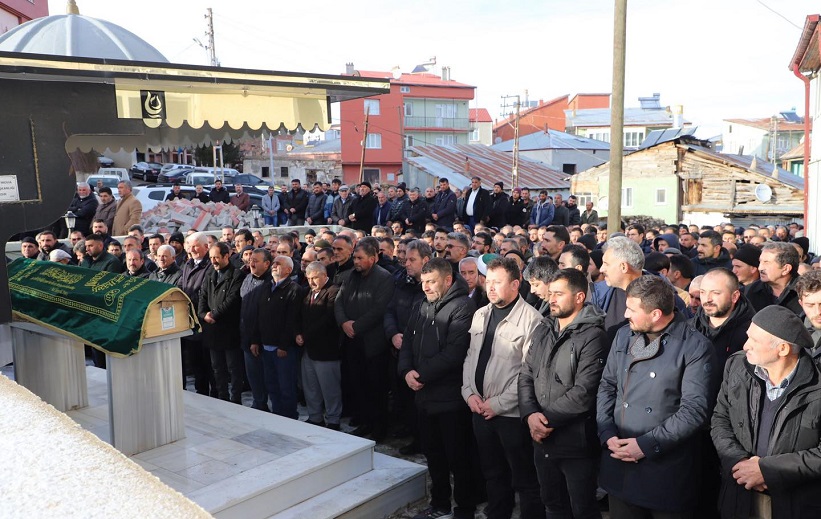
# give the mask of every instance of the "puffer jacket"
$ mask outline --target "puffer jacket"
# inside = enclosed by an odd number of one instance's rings
[[[821,446],[821,372],[808,353],[801,351],[796,373],[784,394],[784,399],[777,411],[767,456],[760,458],[759,465],[771,498],[773,519],[816,519],[821,517]],[[719,504],[723,518],[749,518],[754,491],[737,484],[732,475],[732,467],[738,462],[753,456],[756,450],[760,402],[765,383],[756,376],[744,353],[740,352],[731,356],[726,365],[722,384],[712,421],[711,437],[721,460],[722,482]]]
[[[741,295],[728,319],[719,327],[713,328],[710,323],[710,317],[704,313],[703,307],[699,307],[695,315],[689,322],[712,342],[718,358],[719,365],[723,367],[730,355],[741,350],[747,339],[746,334],[755,311],[745,296]]]
[[[535,330],[531,347],[522,366],[518,384],[519,411],[524,420],[533,413],[540,412],[544,414],[554,431],[541,442],[546,454],[570,457],[589,456],[598,452],[598,441],[596,431],[596,395],[609,346],[604,328],[604,313],[593,305],[587,303],[573,322],[560,332],[553,318],[544,318]]]
[[[406,270],[402,269],[394,274],[395,284],[395,288],[393,296],[387,307],[384,317],[383,325],[385,330],[386,337],[390,342],[395,334],[404,333],[415,307],[426,297],[421,287],[421,283],[408,276]]]
[[[600,484],[608,493],[637,506],[664,511],[682,511],[692,508],[698,494],[702,432],[708,428],[720,376],[715,351],[709,340],[691,326],[678,312],[662,334],[657,350],[650,347],[647,358],[635,359],[629,349],[638,336],[627,325],[620,329],[609,353],[597,395],[597,419],[600,444],[604,446],[609,438],[635,438],[645,457],[637,463],[626,463],[611,457],[606,447],[601,457]]]
[[[485,337],[493,306],[489,304],[477,310],[473,317],[470,329],[470,344],[463,368],[462,396],[466,403],[470,396],[476,395],[485,400],[497,416],[519,417],[517,386],[522,362],[530,347],[533,333],[542,318],[541,314],[526,302],[523,298],[519,297],[508,315],[499,322],[492,340],[491,355],[485,368],[483,388],[476,387],[476,376],[478,361]]]
[[[462,370],[470,340],[469,330],[475,307],[473,302],[468,296],[468,284],[460,276],[441,299],[435,302],[424,300],[417,306],[405,330],[398,365],[398,373],[403,379],[410,370],[416,370],[424,387],[415,393],[416,406],[430,414],[436,414],[457,411],[467,407],[461,396]]]
[[[722,267],[732,271],[732,260],[727,250],[723,247],[721,247],[719,255],[717,258],[702,258],[696,257],[691,259],[694,269],[694,276],[702,275],[715,268]]]

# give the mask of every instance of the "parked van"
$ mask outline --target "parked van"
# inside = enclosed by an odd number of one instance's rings
[[[100,168],[97,173],[99,175],[103,175],[110,176],[110,175],[117,176],[121,180],[131,180],[130,175],[128,170],[124,168],[118,168],[107,167],[103,168]]]

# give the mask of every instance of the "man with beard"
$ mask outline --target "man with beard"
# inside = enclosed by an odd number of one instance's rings
[[[811,356],[815,359],[816,363],[821,363],[821,271],[817,270],[813,270],[799,277],[796,287],[805,316],[804,324],[811,335],[813,342],[813,347],[809,352]]]
[[[579,270],[565,269],[558,272],[549,283],[549,298],[550,318],[543,319],[534,331],[532,344],[526,355],[518,381],[519,411],[529,429],[535,451],[534,456],[543,504],[553,517],[600,518],[596,496],[599,447],[596,437],[595,397],[609,346],[604,328],[604,314],[594,306],[586,303],[587,279]]]
[[[74,228],[79,231],[84,235],[88,233],[99,203],[96,197],[91,193],[91,189],[88,183],[84,182],[78,182],[77,189],[74,197],[67,210],[73,212],[76,216]]]
[[[125,261],[126,271],[123,273],[128,276],[147,279],[150,273],[145,266],[145,259],[142,251],[136,250],[130,250],[125,253]]]
[[[432,253],[431,247],[421,240],[412,240],[406,244],[405,269],[395,275],[395,287],[393,296],[385,312],[384,321],[385,334],[391,343],[393,356],[398,358],[400,353],[405,332],[413,310],[425,297],[421,287],[421,275],[423,266],[431,259]],[[400,453],[404,455],[416,454],[420,451],[419,435],[415,409],[413,407],[413,392],[407,385],[404,380],[400,380],[397,386],[396,404],[398,408],[397,412],[403,419],[408,434],[412,438],[410,443],[400,448]]]
[[[465,192],[467,197],[461,214],[459,216],[460,220],[467,223],[473,229],[475,229],[476,224],[485,222],[491,205],[490,196],[487,190],[481,187],[481,178],[474,176],[471,180],[471,185],[470,190]]]
[[[100,187],[96,196],[99,196],[100,202],[95,211],[92,221],[92,232],[98,232],[93,229],[93,224],[98,220],[102,220],[105,224],[107,229],[112,229],[117,207],[117,204],[110,187]]]
[[[554,196],[554,216],[551,225],[558,225],[566,227],[569,225],[569,211],[565,206],[562,200],[562,196],[558,194]]]
[[[299,179],[292,179],[291,183],[292,189],[284,196],[284,209],[288,219],[288,225],[293,226],[304,225],[305,221],[305,213],[308,203],[308,195],[306,191],[302,189]]]
[[[599,484],[609,493],[610,517],[614,519],[641,517],[691,518],[698,502],[698,477],[700,470],[701,433],[708,424],[715,397],[719,375],[715,351],[708,339],[692,328],[675,308],[675,294],[669,283],[658,276],[644,274],[626,286],[626,315],[629,325],[619,329],[605,365],[597,397],[597,417],[599,440],[603,448]]]
[[[322,183],[317,181],[313,186],[313,192],[309,198],[305,213],[305,223],[308,225],[319,225],[323,223],[325,206],[328,195],[325,194],[322,189]]]
[[[686,256],[691,259],[697,257],[698,252],[697,249],[697,236],[692,233],[688,232],[682,232],[679,237],[679,247],[680,252]]]
[[[433,242],[434,255],[437,257],[444,258],[445,256],[448,240],[449,231],[445,228],[439,227],[435,231]]]
[[[431,219],[437,226],[442,227],[450,231],[456,218],[456,196],[450,188],[448,179],[442,176],[439,181],[439,191],[436,195],[433,204],[430,209]]]
[[[100,234],[89,234],[85,239],[86,254],[82,266],[93,270],[110,272],[119,274],[123,272],[124,268],[123,263],[114,256],[104,250],[105,237]]]
[[[359,436],[371,435],[376,442],[383,440],[387,432],[388,400],[389,383],[388,379],[389,349],[383,326],[384,313],[394,293],[393,277],[387,271],[377,265],[379,250],[377,239],[367,236],[358,242],[353,253],[353,270],[340,288],[335,303],[336,321],[344,333],[343,342],[348,361],[349,379],[353,384],[354,417],[359,418],[361,425],[352,433]]]
[[[368,182],[362,182],[359,186],[359,197],[353,200],[348,219],[350,225],[353,229],[363,231],[366,233],[370,232],[373,225],[373,220],[374,212],[378,204],[377,200],[371,190],[371,184]]]
[[[474,517],[477,500],[477,475],[472,461],[476,456],[471,450],[471,415],[461,396],[463,363],[471,340],[469,331],[475,306],[467,296],[467,285],[462,278],[454,278],[448,261],[441,258],[433,258],[423,267],[421,277],[425,300],[415,308],[403,336],[398,371],[410,389],[414,391],[423,449],[431,478],[430,507],[414,519],[438,518],[451,516],[451,488],[457,506],[452,516],[459,518]]]
[[[336,285],[341,286],[350,275],[353,269],[353,262],[352,258],[353,248],[353,241],[349,236],[341,234],[334,239],[332,244],[333,260],[336,264],[335,272],[333,282]]]
[[[732,263],[731,258],[728,252],[722,245],[722,240],[721,235],[714,231],[705,231],[701,233],[697,243],[697,257],[692,259],[694,267],[694,275],[701,275],[715,268],[722,267],[732,271]]]
[[[49,255],[52,250],[59,249],[63,250],[73,256],[72,249],[61,242],[58,241],[54,232],[50,230],[45,230],[36,235],[36,238],[40,251],[39,256],[36,258],[43,261],[49,261]]]
[[[577,197],[574,195],[570,195],[567,202],[566,207],[568,211],[569,215],[569,226],[577,225],[581,225],[581,217],[579,208],[577,204]]]
[[[480,284],[480,273],[477,258],[471,257],[466,257],[459,261],[459,273],[464,278],[468,285],[468,296],[476,302],[477,308],[481,308],[488,304],[488,300],[484,289]]]
[[[429,216],[429,206],[425,200],[420,196],[420,192],[418,188],[412,188],[409,193],[409,200],[404,206],[403,210],[400,215],[408,229],[413,229],[419,233],[424,232],[426,222]]]
[[[461,393],[472,413],[473,430],[479,447],[479,458],[487,489],[488,504],[484,512],[490,517],[511,518],[517,493],[521,516],[536,519],[545,517],[545,508],[539,497],[539,487],[533,462],[533,450],[527,428],[520,417],[516,384],[524,356],[528,353],[533,333],[542,316],[519,296],[520,271],[515,262],[508,257],[492,260],[487,267],[486,287],[489,304],[477,310],[473,317],[470,332],[470,344],[464,364]]]
[[[391,208],[388,217],[389,221],[396,223],[404,221],[403,213],[404,215],[404,205],[408,202],[409,198],[406,192],[407,188],[405,183],[400,183],[395,190],[396,195],[394,199],[390,200],[391,204]],[[398,234],[395,229],[393,233]]]
[[[803,310],[798,300],[798,295],[794,288],[798,278],[799,256],[797,250],[790,243],[776,242],[768,242],[761,249],[758,268],[760,279],[744,287],[744,294],[757,312],[768,306],[774,304],[787,307],[797,315],[803,318]]]
[[[181,272],[175,260],[176,253],[174,248],[170,245],[165,244],[160,246],[156,252],[156,262],[158,269],[150,274],[148,279],[150,280],[162,282],[173,285],[176,285],[181,275]]]
[[[552,201],[548,196],[546,191],[543,190],[539,192],[538,201],[534,206],[531,212],[530,223],[539,227],[548,227],[552,222],[555,214],[555,210],[553,206]]]
[[[493,192],[490,196],[490,210],[488,214],[487,226],[499,229],[504,226],[507,225],[506,214],[509,204],[509,196],[503,191],[504,185],[502,181],[494,183]]]
[[[452,232],[447,234],[447,244],[445,249],[444,258],[450,262],[455,278],[459,273],[459,262],[466,257],[468,252],[470,249],[470,243],[467,237],[463,234],[455,232]]]
[[[214,184],[214,188],[210,190],[209,195],[209,201],[217,203],[230,203],[230,195],[227,189],[224,188],[221,180],[217,179]]]
[[[197,309],[200,320],[203,324],[203,333],[204,345],[210,352],[211,364],[216,385],[217,397],[223,400],[241,404],[241,395],[245,379],[243,371],[242,356],[239,341],[240,312],[241,308],[240,290],[244,275],[230,263],[231,251],[228,244],[220,242],[209,249],[209,259],[214,269],[206,273],[200,293],[199,303]]]

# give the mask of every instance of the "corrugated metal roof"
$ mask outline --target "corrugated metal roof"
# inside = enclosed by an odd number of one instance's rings
[[[324,140],[312,145],[302,145],[294,147],[292,151],[287,153],[288,155],[307,154],[320,154],[324,153],[326,154],[341,153],[341,139],[332,139],[328,140]]]
[[[565,110],[567,122],[567,127],[609,127],[611,124],[611,111],[609,107],[602,109],[592,109],[576,110],[575,115],[572,110]],[[649,126],[672,125],[673,119],[672,113],[669,113],[665,110],[646,110],[639,108],[625,108],[624,121],[624,126]],[[682,120],[684,124],[690,121]]]
[[[511,154],[482,146],[458,144],[449,146],[414,146],[409,149],[415,155],[407,159],[408,163],[417,167],[435,176],[451,176],[458,174],[467,179],[473,176],[478,176],[486,188],[501,180],[509,186],[511,181],[512,159]],[[568,189],[570,184],[565,173],[555,170],[540,162],[520,157],[519,170],[519,185],[537,189]],[[468,162],[468,171],[466,171],[466,158]]]
[[[781,160],[788,160],[792,159],[803,158],[805,154],[804,151],[804,143],[802,142],[783,155],[777,158]]]
[[[724,162],[781,182],[793,188],[803,190],[804,188],[804,179],[786,170],[766,161],[761,158],[748,155],[739,155],[719,153],[704,147],[693,145],[685,145],[688,149],[701,154],[707,155]],[[777,169],[778,173],[777,178],[773,173]],[[755,158],[755,168],[752,163]]]
[[[609,143],[584,137],[578,136],[551,129],[546,133],[542,131],[519,137],[519,147],[520,151],[526,151],[556,149],[606,150],[610,149]],[[507,152],[512,152],[513,148],[513,140],[509,140],[491,146],[491,149]]]
[[[730,123],[753,127],[759,129],[771,132],[774,126],[771,117],[766,117],[764,118],[755,118],[753,119],[745,118],[725,119],[724,121]],[[783,118],[778,119],[777,127],[778,131],[803,131],[804,127],[803,123],[789,122]]]

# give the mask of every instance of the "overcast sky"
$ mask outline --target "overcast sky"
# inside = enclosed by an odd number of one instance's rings
[[[613,0],[541,0],[510,2],[483,0],[378,0],[280,2],[257,0],[235,0],[229,3],[198,0],[77,0],[81,14],[117,23],[152,44],[172,62],[208,65],[207,53],[193,41],[194,37],[205,43],[206,7],[214,8],[215,48],[222,66],[334,74],[344,73],[346,62],[352,61],[359,70],[389,70],[396,65],[406,72],[435,55],[439,65],[451,66],[451,79],[476,86],[476,103],[498,118],[501,95],[529,93],[530,99],[550,99],[566,94],[611,91],[612,71]],[[684,105],[685,119],[720,132],[720,121],[725,118],[766,117],[794,107],[803,115],[803,84],[788,68],[807,15],[821,12],[819,2],[808,0],[628,0],[626,106],[638,106],[637,98],[660,92],[662,105]],[[49,0],[50,14],[65,13],[66,0]]]

